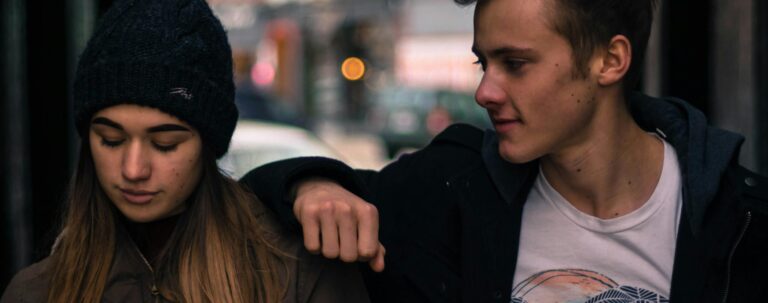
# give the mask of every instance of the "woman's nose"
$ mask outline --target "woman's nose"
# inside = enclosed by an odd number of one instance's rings
[[[148,179],[151,175],[151,167],[150,162],[140,143],[133,143],[127,146],[124,156],[122,166],[122,174],[125,179],[132,182],[142,181]]]

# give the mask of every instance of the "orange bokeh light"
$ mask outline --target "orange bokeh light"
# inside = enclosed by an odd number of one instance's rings
[[[344,60],[341,66],[341,71],[344,78],[351,81],[355,81],[361,79],[365,75],[366,67],[364,62],[360,58],[354,57],[349,57]]]

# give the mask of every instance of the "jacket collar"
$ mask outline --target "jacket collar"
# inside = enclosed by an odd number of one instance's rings
[[[538,160],[521,164],[517,164],[506,161],[499,155],[498,141],[498,137],[495,131],[491,130],[486,130],[483,137],[483,142],[481,151],[483,160],[487,170],[495,186],[506,203],[520,208],[526,199],[531,187],[532,182],[526,182],[534,179],[538,172]]]

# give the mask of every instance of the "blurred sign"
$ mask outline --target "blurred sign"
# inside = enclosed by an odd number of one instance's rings
[[[464,35],[450,35],[414,36],[401,38],[396,45],[396,76],[399,83],[405,83],[411,86],[426,88],[445,88],[458,91],[472,92],[476,88],[482,75],[479,67],[473,64],[476,58],[471,51],[472,34]]]
[[[215,14],[220,20],[223,26],[228,30],[249,28],[255,25],[257,20],[256,8],[254,4],[242,3],[237,4],[222,4],[214,6],[212,8]]]

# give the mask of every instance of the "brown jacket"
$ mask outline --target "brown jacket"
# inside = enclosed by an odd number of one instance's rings
[[[347,264],[334,260],[329,260],[310,254],[304,250],[300,239],[283,231],[268,214],[267,216],[259,216],[259,220],[268,220],[267,226],[277,237],[274,241],[281,250],[298,258],[288,260],[289,277],[286,296],[283,300],[284,303],[304,303],[369,302],[366,290],[356,264]],[[108,278],[101,302],[157,302],[152,294],[153,275],[134,245],[129,241],[118,241],[115,259]],[[44,273],[50,258],[47,258],[17,273],[3,294],[0,303],[23,302],[45,302],[49,286],[49,282]]]

